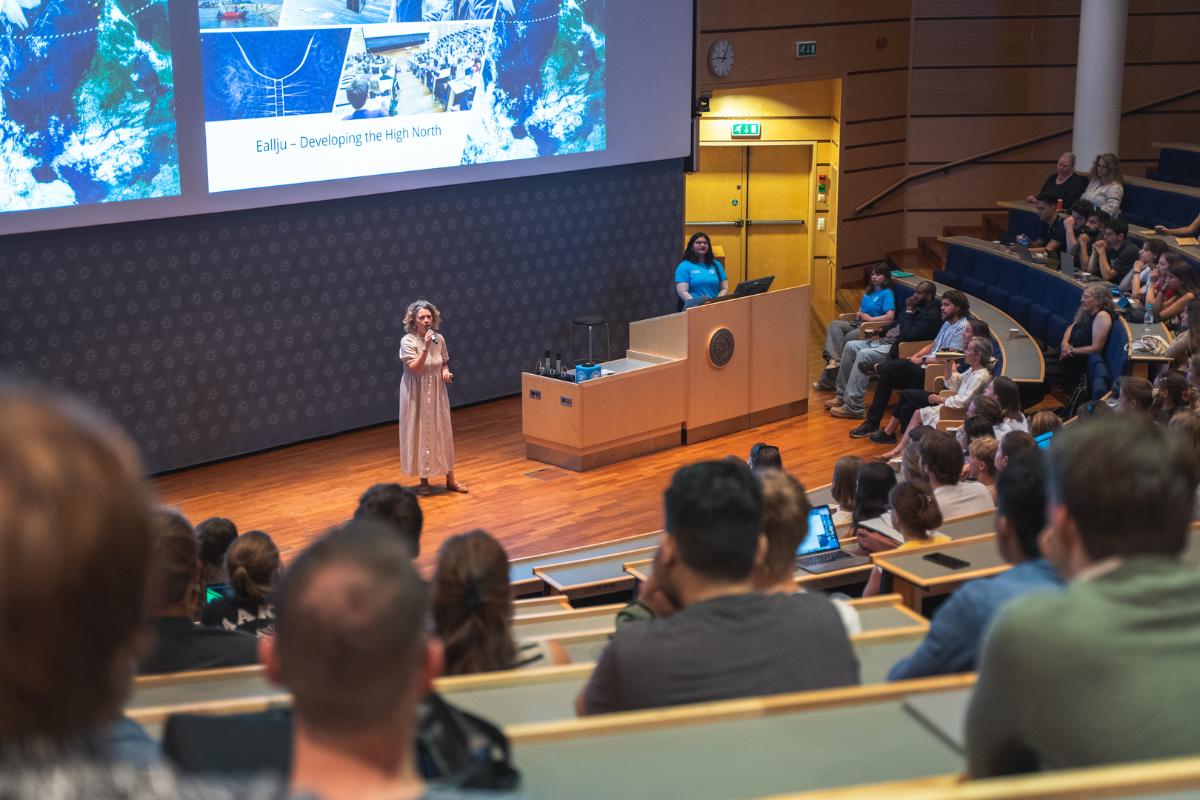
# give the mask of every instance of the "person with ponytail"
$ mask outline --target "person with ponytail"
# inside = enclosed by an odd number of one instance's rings
[[[952,541],[948,535],[934,530],[943,523],[943,517],[929,484],[917,481],[906,481],[896,485],[889,494],[889,501],[893,526],[904,536],[904,541],[895,550],[911,549],[928,545]],[[874,567],[862,596],[879,594],[882,574],[880,567]]]
[[[269,535],[261,531],[251,531],[237,537],[226,551],[225,566],[234,595],[210,603],[203,608],[201,620],[204,625],[252,634],[261,637],[274,636],[275,616],[271,595],[274,583],[283,568],[279,550]]]
[[[449,538],[440,548],[432,589],[432,614],[434,629],[444,646],[446,675],[460,675],[537,666],[545,666],[566,661],[560,648],[540,642],[517,645],[513,638],[513,604],[509,579],[509,561],[503,547],[485,531],[478,529]]]

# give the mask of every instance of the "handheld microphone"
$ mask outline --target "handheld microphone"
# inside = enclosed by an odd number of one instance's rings
[[[435,345],[438,341],[438,337],[436,333],[436,331],[431,338],[431,343],[435,343]]]

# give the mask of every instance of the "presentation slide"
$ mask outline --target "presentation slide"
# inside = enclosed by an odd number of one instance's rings
[[[176,129],[174,78],[167,0],[0,0],[0,213],[177,196],[181,190]]]
[[[605,0],[285,0],[273,3],[202,2],[199,9],[208,187],[213,193],[605,150],[606,145]]]

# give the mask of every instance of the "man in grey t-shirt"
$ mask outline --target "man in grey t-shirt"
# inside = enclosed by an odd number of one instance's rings
[[[601,656],[592,677],[576,701],[577,712],[582,715],[840,686],[859,683],[859,666],[844,627],[830,599],[818,594],[764,594],[754,591],[751,572],[766,550],[762,529],[762,490],[747,466],[728,460],[695,464],[677,471],[664,497],[666,531],[656,562],[655,577],[662,591],[682,610],[663,618],[628,624],[618,630]]]

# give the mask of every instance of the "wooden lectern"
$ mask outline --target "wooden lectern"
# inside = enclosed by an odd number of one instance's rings
[[[694,307],[680,313],[630,323],[630,346],[625,358],[603,363],[604,376],[579,384],[522,373],[522,413],[527,457],[571,469],[582,471],[685,443],[692,443],[806,412],[808,385],[807,354],[810,312],[810,286],[803,286]]]

